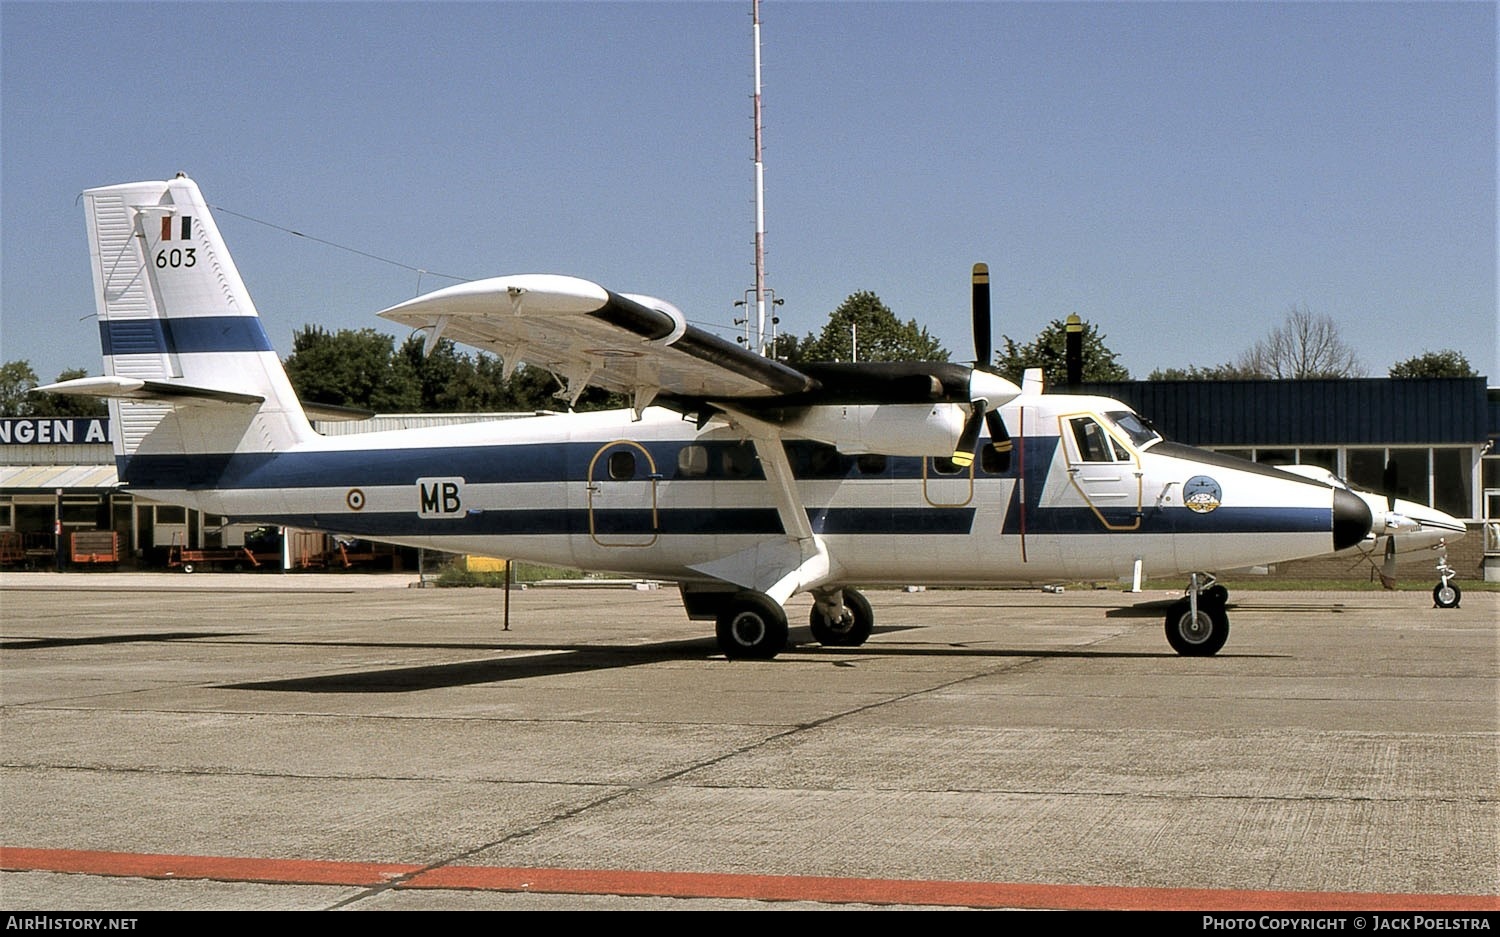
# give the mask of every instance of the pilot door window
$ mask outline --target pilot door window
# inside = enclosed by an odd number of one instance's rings
[[[1070,420],[1070,425],[1080,460],[1086,462],[1107,462],[1128,461],[1130,457],[1128,451],[1116,440],[1106,432],[1098,422],[1088,417],[1077,417]]]

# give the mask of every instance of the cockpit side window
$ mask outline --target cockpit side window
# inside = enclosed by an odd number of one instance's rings
[[[1116,455],[1118,444],[1111,440],[1101,425],[1091,417],[1074,417],[1069,421],[1079,455],[1081,460],[1087,462],[1112,462],[1120,460]]]

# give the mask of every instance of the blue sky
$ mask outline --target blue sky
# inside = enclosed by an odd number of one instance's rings
[[[1097,325],[1130,373],[1230,361],[1300,304],[1334,319],[1373,377],[1420,351],[1455,348],[1500,385],[1496,284],[1496,7],[1489,3],[765,3],[762,12],[768,284],[783,301],[783,330],[810,332],[852,291],[873,290],[900,316],[925,323],[959,360],[972,358],[967,305],[970,264],[987,261],[994,281],[996,333],[1023,341],[1073,311]],[[732,335],[733,306],[753,285],[750,1],[703,3],[0,3],[0,359],[28,358],[44,381],[66,367],[100,368],[80,190],[187,171],[202,187],[280,353],[303,324],[396,330],[373,313],[451,281],[289,235],[272,224],[428,271],[468,278],[527,272],[566,273],[673,301],[696,323]]]

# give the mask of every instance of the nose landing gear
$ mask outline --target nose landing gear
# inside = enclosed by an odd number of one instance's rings
[[[1229,632],[1229,623],[1226,607],[1229,592],[1210,575],[1193,573],[1185,597],[1169,605],[1165,621],[1166,640],[1176,653],[1185,656],[1213,656],[1225,645]]]

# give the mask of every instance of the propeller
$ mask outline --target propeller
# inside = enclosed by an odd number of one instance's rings
[[[1065,360],[1066,382],[1070,393],[1078,393],[1082,382],[1082,354],[1083,324],[1081,318],[1074,312],[1068,316],[1065,323]]]
[[[973,461],[981,427],[987,425],[993,446],[1008,465],[1012,442],[999,408],[1019,394],[1019,387],[990,370],[991,342],[991,309],[988,266],[977,262],[972,269],[972,298],[971,305],[976,357],[970,380],[971,413],[965,424],[952,457],[953,464],[967,469]]]
[[[1395,589],[1397,556],[1395,530],[1399,523],[1396,512],[1398,469],[1395,459],[1391,458],[1387,462],[1382,475],[1382,486],[1385,491],[1387,503],[1386,533],[1387,537],[1382,565],[1379,574],[1383,588]]]

